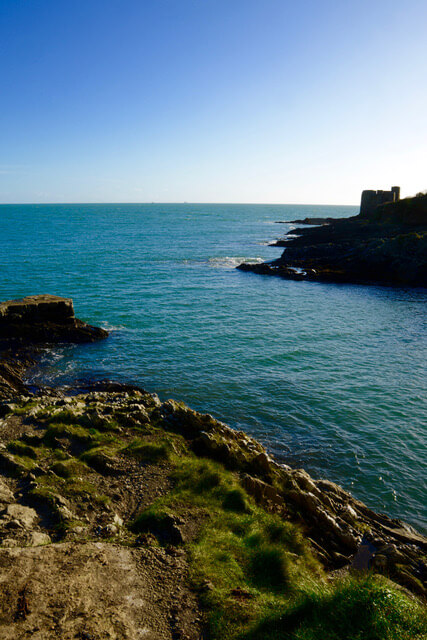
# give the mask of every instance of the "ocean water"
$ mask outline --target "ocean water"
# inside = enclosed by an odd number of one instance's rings
[[[106,377],[135,382],[165,398],[182,399],[195,409],[207,412],[257,437],[281,460],[337,482],[375,509],[406,520],[426,533],[427,529],[425,468],[427,432],[426,421],[427,290],[295,282],[237,271],[234,267],[244,259],[260,260],[277,258],[283,250],[267,244],[294,227],[290,224],[276,225],[274,221],[325,215],[336,217],[354,215],[356,207],[173,204],[111,205],[0,205],[0,301],[41,292],[73,297],[77,316],[112,330],[108,341],[77,347],[60,347],[45,356],[43,370],[34,374],[34,381],[65,384],[80,378]]]

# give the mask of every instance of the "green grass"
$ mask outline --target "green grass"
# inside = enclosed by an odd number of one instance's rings
[[[85,475],[88,471],[87,466],[83,463],[74,458],[69,458],[68,460],[64,460],[55,462],[51,467],[52,471],[58,476],[65,479],[70,478],[76,476],[81,476]]]
[[[190,565],[190,579],[206,612],[210,640],[425,640],[427,631],[425,613],[419,604],[394,588],[383,578],[354,576],[331,584],[312,553],[301,531],[297,526],[259,508],[238,484],[237,477],[217,463],[189,456],[172,459],[176,466],[172,477],[175,483],[172,492],[158,500],[134,521],[133,531],[152,531],[166,526],[171,513],[179,513],[180,507],[196,509],[201,515],[202,525],[196,538],[187,545]]]
[[[44,484],[42,476],[39,480],[40,482],[37,487],[33,488],[29,491],[29,496],[34,500],[42,503],[48,506],[55,514],[57,511],[57,493],[56,488],[50,484]]]
[[[54,423],[67,424],[72,425],[77,424],[79,420],[79,416],[73,412],[67,409],[56,411],[52,408],[50,410],[46,407],[47,416],[46,422],[49,424]]]
[[[252,583],[261,589],[270,590],[278,593],[286,591],[289,587],[291,582],[290,567],[290,563],[288,555],[283,551],[281,547],[268,544],[254,549],[250,557],[250,576]]]
[[[116,420],[112,419],[106,418],[89,409],[82,414],[77,413],[69,409],[63,409],[58,411],[56,407],[50,407],[42,408],[37,414],[37,418],[45,421],[47,425],[58,424],[76,426],[80,426],[87,430],[94,429],[103,432],[111,432],[118,431],[120,428]]]
[[[96,504],[105,506],[111,503],[111,499],[107,496],[99,493],[95,485],[87,480],[72,477],[68,479],[64,488],[64,495],[72,499],[86,497]]]
[[[58,511],[58,495],[75,501],[85,497],[89,499],[96,504],[102,505],[106,505],[110,503],[110,499],[106,496],[98,493],[96,486],[88,480],[84,478],[79,477],[67,472],[72,470],[81,474],[82,471],[88,472],[87,466],[75,459],[69,459],[69,469],[62,475],[54,475],[46,474],[38,477],[37,482],[37,487],[30,490],[30,496],[34,499],[48,505],[54,514]]]
[[[80,460],[82,461],[91,467],[96,471],[102,474],[107,473],[111,470],[117,450],[116,448],[112,447],[111,444],[106,446],[104,445],[91,447],[80,456]]]
[[[169,460],[172,452],[172,447],[168,441],[154,442],[148,442],[137,438],[123,449],[123,453],[131,455],[144,462],[157,462],[163,460]]]
[[[37,401],[31,400],[33,401],[29,401],[22,405],[14,407],[13,410],[13,414],[19,416],[27,414],[28,411],[38,405]]]
[[[70,459],[70,454],[67,453],[67,452],[60,449],[57,449],[52,452],[53,457],[57,460],[62,461]]]
[[[194,587],[199,590],[202,604],[208,610],[211,638],[236,638],[241,629],[261,619],[277,600],[286,599],[296,586],[312,580],[313,574],[319,574],[318,565],[311,555],[298,528],[258,508],[239,485],[236,476],[217,463],[188,456],[174,460],[176,467],[172,477],[175,484],[172,492],[156,501],[150,508],[139,515],[133,526],[134,531],[150,531],[166,524],[169,513],[178,513],[180,506],[197,508],[204,523],[198,536],[188,547],[190,558],[190,576]],[[237,589],[243,589],[248,599],[242,601],[231,593]],[[202,587],[207,581],[213,586],[205,592]]]
[[[121,442],[115,434],[108,432],[100,432],[94,428],[86,428],[78,424],[73,424],[57,422],[51,422],[43,437],[44,444],[56,450],[59,439],[65,439],[71,442],[76,442],[86,449],[103,445]]]
[[[172,518],[171,514],[168,510],[155,508],[149,508],[144,511],[136,518],[132,524],[132,530],[137,533],[150,532],[154,530],[160,530],[168,526]]]
[[[33,460],[37,460],[37,452],[35,448],[27,444],[26,444],[19,440],[15,440],[8,443],[7,448],[10,452],[19,456],[29,458]]]
[[[222,501],[222,507],[227,510],[232,511],[239,513],[249,512],[250,510],[245,493],[239,488],[229,490]]]
[[[82,444],[91,445],[95,440],[94,434],[89,433],[89,431],[78,425],[60,422],[51,422],[49,425],[43,437],[43,442],[48,446],[52,448],[57,448],[57,441],[60,439],[66,439],[70,441],[76,441]]]
[[[341,581],[335,586],[325,587],[317,592],[302,594],[294,603],[281,608],[277,613],[269,616],[238,637],[242,640],[320,640],[326,639],[331,640],[419,640],[427,638],[427,619],[425,610],[417,601],[412,600],[393,588],[383,579],[369,575],[360,577],[354,576]]]

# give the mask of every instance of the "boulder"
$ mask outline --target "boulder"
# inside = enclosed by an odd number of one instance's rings
[[[31,529],[38,518],[37,512],[33,509],[19,504],[10,504],[6,507],[5,512],[3,517],[6,517],[12,521],[17,521],[23,528],[27,529]]]
[[[4,481],[4,480],[0,479],[0,503],[10,503],[14,500],[13,494],[12,492]]]

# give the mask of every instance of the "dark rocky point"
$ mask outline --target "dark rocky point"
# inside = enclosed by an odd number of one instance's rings
[[[427,195],[421,194],[413,198],[384,202],[391,192],[364,192],[360,214],[351,218],[333,219],[308,218],[295,222],[319,226],[294,229],[283,239],[272,245],[286,247],[281,257],[271,262],[259,264],[244,263],[238,266],[240,270],[298,280],[392,285],[397,286],[427,286]]]

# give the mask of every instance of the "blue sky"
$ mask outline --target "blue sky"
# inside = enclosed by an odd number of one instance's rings
[[[391,0],[302,0],[298,2],[271,0],[0,0],[0,202],[234,202],[356,204],[363,188],[388,188],[393,184],[401,185],[404,196],[427,188],[427,2],[414,0],[404,3]]]

